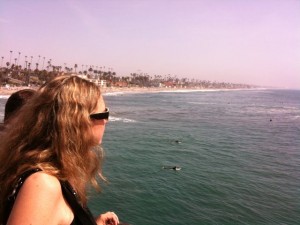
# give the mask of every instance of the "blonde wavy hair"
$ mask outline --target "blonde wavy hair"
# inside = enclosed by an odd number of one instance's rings
[[[99,88],[93,83],[76,76],[62,76],[54,79],[40,88],[37,92],[20,111],[16,119],[12,121],[1,136],[0,157],[0,218],[2,218],[6,200],[18,177],[24,172],[33,168],[39,168],[63,181],[69,181],[76,190],[82,204],[86,204],[87,199],[86,194],[86,186],[88,182],[98,190],[100,187],[97,180],[97,176],[103,179],[101,168],[101,163],[103,156],[102,149],[93,148],[98,145],[97,141],[92,134],[92,124],[90,115],[96,107],[101,96]]]

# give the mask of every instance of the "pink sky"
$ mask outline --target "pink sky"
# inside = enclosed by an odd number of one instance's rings
[[[25,61],[23,56],[33,56],[34,65],[40,55],[48,60],[51,58],[54,65],[64,66],[64,62],[70,67],[77,63],[80,70],[82,65],[91,65],[113,69],[119,76],[126,76],[134,72],[142,72],[151,75],[175,75],[179,77],[189,77],[204,80],[263,85],[292,88],[300,88],[300,0],[294,0],[150,0],[87,0],[83,1],[75,0],[44,0],[40,1],[30,0],[0,0],[0,57],[5,57],[3,64],[10,59],[10,50],[14,51],[12,58],[16,58],[21,51],[21,62]]]

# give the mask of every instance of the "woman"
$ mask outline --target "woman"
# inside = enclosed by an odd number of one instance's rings
[[[85,224],[95,224],[99,225],[110,224],[114,225],[119,223],[118,217],[111,211],[103,214],[94,219],[87,207],[87,199],[86,188],[88,183],[99,189],[96,175],[103,179],[100,166],[103,153],[96,146],[101,143],[109,113],[98,87],[93,83],[75,76],[64,76],[56,78],[40,88],[37,92],[22,108],[18,114],[17,118],[12,121],[10,125],[1,136],[0,157],[0,224]]]

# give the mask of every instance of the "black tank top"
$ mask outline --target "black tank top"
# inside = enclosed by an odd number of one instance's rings
[[[72,225],[97,225],[88,207],[82,207],[78,200],[76,193],[72,187],[69,183],[69,182],[60,181],[60,182],[62,189],[63,196],[70,206],[73,212],[74,216],[74,218],[71,224]],[[26,179],[27,178],[34,173],[42,170],[38,168],[36,169],[32,169],[23,173],[18,180],[12,192],[7,199],[7,203],[5,209],[4,218],[5,216],[4,224],[6,224],[14,203],[16,198],[19,191]]]

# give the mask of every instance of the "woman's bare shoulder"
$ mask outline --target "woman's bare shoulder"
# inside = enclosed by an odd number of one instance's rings
[[[59,180],[54,176],[52,175],[50,175],[42,171],[38,172],[37,172],[29,176],[26,180],[23,185],[25,190],[26,189],[28,188],[30,189],[44,191],[48,192],[50,195],[50,193],[54,194],[57,193],[57,194],[61,193],[61,188]]]
[[[64,211],[67,207],[64,202],[60,184],[59,180],[54,176],[48,174],[42,171],[41,172],[37,172],[29,176],[25,181],[18,194],[13,208],[9,220],[10,224],[32,224],[30,223],[47,224],[61,224],[62,221],[65,221],[66,217],[61,213],[63,208]],[[70,221],[69,217],[67,221]]]

